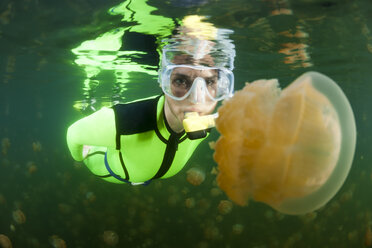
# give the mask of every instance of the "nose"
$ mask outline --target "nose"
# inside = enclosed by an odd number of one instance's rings
[[[192,86],[191,93],[189,97],[190,101],[195,104],[201,103],[205,103],[206,88],[206,84],[204,79],[200,77],[196,77],[194,81]]]

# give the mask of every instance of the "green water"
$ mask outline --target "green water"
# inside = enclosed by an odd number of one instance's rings
[[[356,247],[365,247],[365,234],[372,220],[372,198],[369,189],[372,185],[372,141],[370,133],[372,111],[370,96],[372,92],[371,72],[372,64],[372,2],[368,0],[323,0],[251,1],[241,0],[221,1],[217,0],[191,1],[107,1],[91,0],[71,1],[23,0],[19,1],[3,0],[0,4],[0,139],[3,143],[0,158],[0,233],[8,236],[15,247],[52,247],[51,236],[56,235],[65,241],[68,247],[109,247],[102,238],[104,231],[112,230],[120,237],[116,247]],[[230,38],[234,40],[237,53],[235,64],[235,90],[241,89],[246,81],[264,78],[278,78],[283,87],[307,70],[320,71],[336,81],[346,94],[354,111],[357,127],[357,146],[354,160],[349,176],[338,194],[323,208],[306,216],[283,215],[263,204],[251,201],[247,207],[233,206],[232,211],[226,214],[220,212],[218,206],[222,200],[229,200],[217,187],[212,169],[216,166],[208,142],[219,138],[215,130],[195,153],[185,169],[172,178],[154,182],[147,187],[110,184],[94,177],[82,164],[76,163],[71,158],[65,142],[66,129],[72,122],[102,106],[160,94],[160,89],[156,80],[159,41],[170,33],[177,21],[188,15],[210,16],[209,21],[217,27],[235,30]],[[196,166],[204,170],[207,179],[199,186],[193,186],[186,179],[187,170]],[[81,49],[83,41],[96,41],[105,34],[110,34],[110,44]],[[25,224],[17,224],[11,214],[19,208],[26,216]],[[121,5],[122,9],[112,8]]]

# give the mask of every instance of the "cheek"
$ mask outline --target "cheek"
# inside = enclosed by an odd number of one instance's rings
[[[214,110],[217,104],[215,101],[207,101],[199,108],[201,112],[200,114],[203,115],[207,115],[211,114]]]
[[[215,108],[217,104],[217,102],[213,101],[212,101],[208,103],[208,110],[209,112],[208,115],[211,111],[212,113]]]
[[[185,106],[184,100],[182,101],[176,101],[172,99],[169,103],[170,103],[170,107],[173,113],[174,114],[178,116],[181,114],[183,114],[184,110],[184,106]]]

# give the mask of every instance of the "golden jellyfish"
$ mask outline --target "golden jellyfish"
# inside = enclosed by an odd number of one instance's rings
[[[176,206],[178,203],[180,199],[180,196],[179,195],[174,193],[175,194],[171,194],[168,198],[168,205],[171,206]]]
[[[117,245],[118,241],[119,241],[119,237],[117,233],[113,231],[109,230],[105,230],[107,231],[104,231],[103,235],[103,239],[106,244],[110,246],[114,246]]]
[[[12,217],[13,215],[13,220],[18,224],[24,224],[26,221],[26,217],[24,213],[20,210],[19,209],[14,211],[13,210]]]
[[[95,202],[96,200],[96,195],[92,192],[88,191],[90,192],[87,192],[85,196],[87,201],[91,203]]]
[[[239,235],[243,232],[244,228],[245,227],[241,224],[235,224],[232,226],[232,230],[233,234],[238,235]]]
[[[70,214],[72,211],[72,207],[70,205],[63,203],[59,203],[58,206],[58,210],[63,214]]]
[[[190,197],[188,198],[186,198],[185,201],[185,206],[188,208],[194,208],[196,204],[196,202],[194,198]]]
[[[38,141],[36,141],[32,143],[32,148],[34,152],[40,152],[42,150],[42,146],[40,142]]]
[[[282,213],[291,214],[304,214],[318,209],[326,204],[338,191],[348,175],[354,155],[356,140],[356,130],[354,116],[350,105],[345,95],[334,81],[322,74],[315,72],[309,72],[304,74],[282,91],[277,80],[259,80],[252,83],[247,83],[243,90],[236,92],[232,98],[224,102],[218,111],[219,116],[216,121],[216,128],[222,134],[216,143],[214,158],[219,166],[218,185],[226,193],[230,199],[239,205],[246,205],[250,198],[265,203]]]
[[[35,163],[31,161],[29,162],[28,162],[26,166],[27,166],[29,175],[30,175],[34,174],[37,170],[38,169]]]
[[[10,142],[9,138],[3,138],[1,143],[2,147],[2,153],[3,155],[7,155],[9,147],[10,147]]]
[[[6,200],[4,196],[0,193],[0,205],[5,205],[7,201]]]
[[[12,248],[12,244],[9,238],[5,235],[4,234],[0,234],[0,248]]]
[[[210,194],[214,197],[218,196],[222,194],[222,192],[219,188],[215,187],[210,190]]]
[[[187,174],[187,181],[191,184],[195,186],[197,186],[201,184],[205,179],[205,172],[200,169],[196,167],[194,167],[190,169],[186,172]]]
[[[214,141],[210,141],[208,144],[210,148],[210,149],[215,150],[215,148],[216,142]]]
[[[233,207],[233,205],[231,201],[226,200],[222,200],[219,202],[218,209],[219,213],[225,215],[231,212]]]
[[[368,226],[365,233],[364,238],[364,243],[366,247],[371,247],[372,245],[372,231],[370,226]]]
[[[57,235],[53,235],[49,237],[49,242],[52,246],[54,248],[66,248],[67,246],[65,241],[58,236]]]
[[[220,235],[220,229],[219,231],[218,227],[214,226],[214,224],[207,226],[204,230],[204,235],[206,239],[213,240],[217,239]]]

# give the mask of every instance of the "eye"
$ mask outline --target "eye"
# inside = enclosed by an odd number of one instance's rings
[[[182,77],[177,77],[172,80],[172,85],[173,83],[176,87],[185,88],[189,88],[191,87],[191,83],[186,78]]]
[[[216,84],[217,83],[217,79],[213,78],[211,79],[207,79],[206,82],[207,86],[212,86]]]

